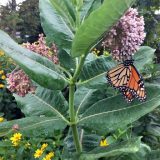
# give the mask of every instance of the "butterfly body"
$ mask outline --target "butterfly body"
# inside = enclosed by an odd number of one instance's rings
[[[129,102],[130,102],[135,98],[140,99],[138,100],[143,101],[146,99],[146,95],[144,87],[143,79],[141,75],[139,73],[136,68],[133,64],[133,60],[127,60],[125,61],[114,68],[107,73],[107,77],[108,81],[112,86],[120,91],[123,95],[125,99]]]

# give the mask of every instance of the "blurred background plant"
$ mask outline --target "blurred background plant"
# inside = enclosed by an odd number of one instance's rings
[[[3,51],[0,51],[0,113],[2,113],[4,118],[8,120],[16,119],[20,118],[24,116],[23,114],[17,106],[17,104],[14,97],[10,91],[8,90],[6,81],[7,73],[9,73],[15,68],[15,64],[10,58],[6,57]]]
[[[145,21],[145,25],[146,37],[144,43],[144,45],[150,46],[156,49],[157,62],[160,62],[160,1],[158,0],[137,0],[136,4],[135,5],[138,9],[140,14],[143,15]]]
[[[18,4],[17,5],[16,0],[9,0],[7,4],[5,5],[1,5],[0,8],[0,29],[4,30],[5,31],[14,39],[20,43],[27,42],[27,41],[31,42],[35,42],[38,38],[38,35],[43,32],[42,28],[40,24],[40,19],[38,5],[38,0],[30,0],[24,1]]]

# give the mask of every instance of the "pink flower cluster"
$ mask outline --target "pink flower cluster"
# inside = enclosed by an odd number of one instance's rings
[[[102,45],[106,50],[110,51],[114,59],[118,61],[122,61],[127,59],[131,59],[133,54],[137,51],[139,47],[143,42],[146,35],[144,31],[144,20],[142,16],[138,16],[138,12],[136,9],[130,8],[125,14],[119,21],[106,35],[103,42],[102,41]]]
[[[22,71],[24,70],[16,70],[11,73],[7,75],[7,77],[8,89],[12,92],[18,94],[18,95],[23,97],[27,94],[30,93],[34,93],[36,89],[36,88],[32,83],[28,76]],[[46,42],[44,37],[42,33],[41,35],[40,33],[38,41],[34,43],[30,44],[31,43],[25,43],[21,46],[23,46],[28,49],[37,53],[47,58],[53,62],[53,63],[57,64],[59,63],[57,55],[58,50],[55,44],[52,44],[51,48],[50,49],[47,45],[46,47]]]
[[[53,43],[50,49],[47,45],[46,47],[46,43],[45,38],[43,34],[39,34],[39,38],[37,42],[31,44],[27,42],[28,43],[24,43],[21,45],[28,49],[37,53],[47,58],[52,61],[53,61],[53,63],[57,64],[59,63],[57,55],[58,50],[55,44]]]
[[[31,81],[27,75],[22,71],[24,70],[19,70],[17,71],[13,72],[7,75],[7,81],[9,90],[14,93],[18,94],[18,95],[23,97],[27,94],[30,93],[34,93],[36,88],[37,87],[34,87]]]

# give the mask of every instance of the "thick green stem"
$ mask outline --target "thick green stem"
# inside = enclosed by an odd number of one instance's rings
[[[80,73],[84,63],[86,56],[84,55],[82,55],[80,59],[79,65],[78,66],[73,77],[73,82],[77,82],[76,81]]]
[[[82,151],[81,143],[80,142],[77,128],[75,116],[74,101],[74,92],[75,84],[70,84],[69,89],[69,108],[70,120],[72,131],[74,141],[77,153],[81,153]]]
[[[77,79],[80,73],[83,66],[85,60],[85,56],[82,56],[76,70],[74,75],[73,78],[70,79],[69,92],[69,110],[70,122],[72,130],[73,137],[77,153],[81,154],[80,153],[82,152],[82,148],[79,138],[78,130],[77,128],[76,115],[74,105],[74,93]]]
[[[69,109],[70,119],[71,123],[74,123],[75,121],[75,114],[74,111],[75,113],[74,106],[74,91],[75,85],[74,84],[70,84],[69,89]]]
[[[76,150],[79,155],[82,151],[82,147],[79,139],[78,129],[77,131],[77,126],[76,125],[72,125],[71,127],[72,129],[73,137],[76,149]]]

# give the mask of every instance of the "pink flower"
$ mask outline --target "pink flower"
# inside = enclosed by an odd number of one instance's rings
[[[23,43],[23,46],[28,49],[37,53],[47,58],[52,61],[53,61],[53,63],[57,64],[59,63],[57,55],[58,50],[55,44],[53,43],[50,48],[46,45],[46,43],[45,38],[43,34],[39,34],[39,38],[37,42],[31,44],[27,42],[28,43]]]
[[[30,93],[34,93],[36,88],[32,83],[28,76],[22,71],[24,70],[17,70],[19,71],[15,71],[7,75],[7,77],[8,89],[13,93],[15,93],[19,95],[20,96],[24,97],[26,94]]]
[[[133,54],[137,51],[139,47],[143,42],[146,35],[144,32],[144,20],[142,16],[138,16],[138,13],[136,9],[130,8],[125,14],[119,21],[106,35],[102,44],[106,49],[106,50],[110,51],[114,59],[118,61],[122,61],[127,59],[131,59]]]

